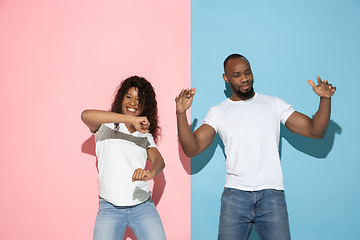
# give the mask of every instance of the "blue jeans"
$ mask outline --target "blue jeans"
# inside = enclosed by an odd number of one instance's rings
[[[285,198],[284,191],[280,190],[267,189],[253,192],[247,191],[242,191],[237,189],[225,187],[221,199],[221,207],[218,240],[247,240],[254,226],[261,240],[290,240],[290,233],[287,208]]]
[[[101,198],[100,200],[99,210],[96,219],[93,240],[122,240],[127,227],[130,227],[138,240],[164,240],[166,239],[162,223],[159,215],[151,198],[140,204],[133,206],[116,206]]]

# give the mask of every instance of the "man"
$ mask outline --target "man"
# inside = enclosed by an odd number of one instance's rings
[[[243,55],[233,54],[225,58],[223,79],[231,86],[232,96],[216,106],[210,109],[201,126],[193,133],[189,127],[185,111],[190,108],[196,89],[183,89],[176,98],[176,107],[178,134],[183,151],[189,157],[195,156],[205,150],[212,142],[217,132],[218,132],[225,146],[227,172],[224,190],[221,200],[221,207],[218,239],[222,240],[237,239],[249,239],[253,224],[261,239],[266,240],[285,240],[290,239],[290,235],[287,208],[285,200],[283,179],[278,149],[280,136],[280,121],[291,131],[300,135],[312,138],[324,138],[330,117],[331,105],[331,99],[336,89],[325,80],[321,81],[317,76],[318,86],[313,81],[308,80],[314,91],[320,98],[319,108],[312,119],[305,115],[294,110],[292,106],[279,98],[265,95],[254,92],[253,83],[253,76],[249,62]]]

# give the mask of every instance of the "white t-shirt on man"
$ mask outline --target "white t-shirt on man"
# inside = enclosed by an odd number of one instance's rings
[[[283,178],[280,161],[279,153],[280,123],[284,124],[288,118],[294,111],[293,107],[281,99],[276,97],[255,93],[254,97],[248,100],[242,101],[234,101],[227,99],[218,105],[210,108],[202,124],[210,125],[220,135],[225,147],[227,176],[226,176],[225,187],[238,189],[246,191],[257,191],[265,189],[271,189],[284,190]]]

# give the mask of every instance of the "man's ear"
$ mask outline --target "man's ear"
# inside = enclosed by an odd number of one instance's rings
[[[224,72],[223,77],[224,81],[228,83],[229,83],[229,81],[225,73]]]

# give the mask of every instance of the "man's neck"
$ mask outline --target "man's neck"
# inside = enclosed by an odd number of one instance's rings
[[[251,96],[247,97],[239,96],[238,95],[233,93],[233,95],[229,98],[233,101],[243,101],[248,100],[254,97],[255,96],[255,92],[253,92]]]

